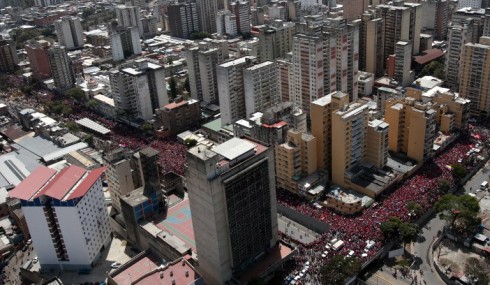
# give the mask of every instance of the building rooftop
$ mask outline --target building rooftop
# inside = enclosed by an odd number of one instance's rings
[[[63,169],[58,173],[54,170],[43,166],[38,168],[30,175],[25,179],[14,189],[9,193],[10,197],[31,201],[40,196],[45,195],[55,199],[65,201],[78,198],[84,195],[103,173],[107,167],[101,167],[89,172],[82,168],[73,165]]]
[[[156,156],[160,153],[158,151],[151,147],[147,147],[139,151],[142,154],[148,157],[151,157]]]
[[[195,281],[201,278],[200,274],[196,271],[194,267],[187,262],[184,258],[180,258],[174,261],[162,265],[162,259],[149,252],[145,252],[145,253],[134,258],[109,275],[118,285],[185,285],[194,284]]]
[[[422,65],[426,64],[432,61],[442,57],[445,55],[444,51],[443,51],[440,49],[431,49],[421,52],[421,55],[414,56],[414,61],[419,64]]]
[[[83,118],[77,121],[76,122],[76,123],[91,130],[103,135],[109,134],[111,131],[103,126],[87,118]]]
[[[212,151],[224,157],[229,160],[233,160],[241,156],[254,149],[257,146],[249,141],[235,137],[213,148]]]

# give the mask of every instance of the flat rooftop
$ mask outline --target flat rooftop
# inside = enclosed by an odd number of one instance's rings
[[[195,269],[195,268],[182,258],[176,260],[163,265],[162,264],[162,260],[155,255],[147,252],[145,254],[134,258],[119,268],[122,270],[117,270],[109,276],[119,285],[185,285],[194,284],[195,281],[201,278],[200,274]]]
[[[246,140],[235,137],[213,148],[212,147],[212,151],[224,157],[229,160],[233,160],[241,156],[254,149],[256,145]]]
[[[190,207],[188,198],[173,206],[168,209],[166,217],[159,222],[154,224],[160,229],[170,233],[178,238],[195,251],[196,247],[195,238],[192,223],[192,219]]]

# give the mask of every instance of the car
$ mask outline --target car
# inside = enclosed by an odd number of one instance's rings
[[[111,264],[111,268],[115,269],[121,266],[121,263],[115,262]]]
[[[34,257],[33,259],[33,263],[37,263],[38,261],[38,257]]]
[[[30,245],[32,243],[32,239],[30,239],[27,241],[27,245]]]

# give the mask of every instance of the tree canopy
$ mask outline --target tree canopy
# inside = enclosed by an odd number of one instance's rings
[[[198,40],[208,38],[211,36],[209,33],[203,32],[198,32],[200,31],[191,33],[189,38],[192,40]]]
[[[411,212],[417,216],[421,214],[422,212],[422,208],[420,204],[414,201],[409,201],[407,204],[407,209]]]
[[[464,272],[465,272],[465,276],[474,282],[471,284],[480,285],[485,285],[490,284],[490,281],[488,269],[489,266],[484,266],[484,263],[477,258],[473,257],[469,257],[466,261]]]
[[[438,61],[432,61],[424,67],[418,76],[422,77],[428,75],[436,77],[440,79],[444,79],[444,64]]]
[[[69,89],[66,91],[64,93],[65,96],[73,99],[79,102],[82,102],[86,100],[85,94],[83,90],[77,87],[76,87]]]
[[[467,171],[465,167],[462,165],[458,163],[456,164],[451,165],[452,170],[451,173],[454,179],[458,179],[458,180],[463,178],[467,175]]]
[[[348,257],[340,255],[336,255],[327,262],[323,266],[321,270],[321,278],[322,284],[337,285],[343,285],[349,278],[354,276],[360,271],[361,267],[361,262],[357,258],[353,257]]]
[[[451,223],[451,225],[460,230],[465,231],[470,231],[472,230],[481,223],[481,219],[478,217],[480,209],[479,203],[477,199],[468,195],[458,196],[451,194],[443,195],[440,200],[435,204],[434,208],[441,218],[446,220]]]
[[[404,243],[408,243],[416,240],[420,232],[420,227],[414,223],[410,223],[402,222],[399,218],[395,217],[390,217],[389,220],[381,223],[380,227],[382,231],[386,238],[397,238],[404,242]]]

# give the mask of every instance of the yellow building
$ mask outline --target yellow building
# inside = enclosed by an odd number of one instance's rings
[[[386,122],[379,120],[373,120],[368,122],[367,137],[367,150],[366,161],[371,164],[378,168],[382,168],[386,165],[388,157],[388,138],[389,126]]]
[[[339,91],[336,91],[314,101],[311,104],[310,112],[311,128],[312,135],[316,138],[317,146],[317,165],[319,169],[327,170],[331,174],[331,157],[332,119],[332,112],[349,103],[349,96],[346,94]]]
[[[428,158],[432,153],[435,135],[436,121],[436,111],[432,108],[432,104],[419,102],[414,97],[407,97],[402,99],[394,98],[387,100],[385,107],[385,121],[390,125],[389,132],[389,148],[391,151],[405,153],[408,157],[420,162]]]
[[[436,103],[439,109],[438,114],[437,121],[441,131],[447,133],[451,132],[455,129],[465,129],[468,123],[470,112],[470,100],[458,96],[454,93],[449,91],[444,93],[436,93],[433,98],[433,102]]]
[[[353,167],[366,160],[367,146],[368,111],[368,106],[365,102],[359,101],[347,105],[332,113],[332,144],[331,148],[332,156],[332,183],[349,188],[351,177],[346,177],[346,173]]]
[[[466,98],[471,100],[471,113],[474,115],[481,115],[490,116],[490,37],[480,37],[480,43],[469,43],[464,46],[461,59],[459,73],[459,89],[461,97]]]
[[[297,181],[313,174],[318,170],[317,165],[317,139],[310,134],[304,133],[290,129],[288,132],[287,142],[275,146],[275,155],[277,187],[285,189],[289,191],[297,193],[299,189]]]

